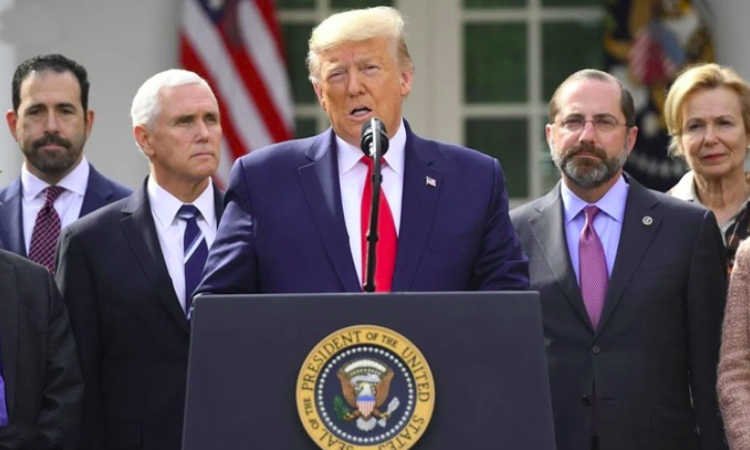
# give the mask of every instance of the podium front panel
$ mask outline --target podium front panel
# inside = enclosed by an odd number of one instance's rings
[[[388,328],[404,336],[421,351],[429,365],[434,379],[435,407],[428,427],[413,449],[451,450],[472,448],[554,450],[554,438],[539,297],[537,292],[493,292],[486,293],[309,294],[301,295],[201,296],[196,301],[193,319],[183,449],[188,450],[225,449],[273,449],[316,450],[320,448],[303,429],[296,402],[296,386],[302,366],[309,354],[325,337],[338,330],[355,325],[370,325]],[[347,449],[345,445],[331,444],[330,448]],[[389,444],[382,449],[398,448]]]

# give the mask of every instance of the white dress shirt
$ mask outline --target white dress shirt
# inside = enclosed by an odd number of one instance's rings
[[[147,192],[159,242],[167,269],[172,281],[173,287],[183,309],[186,303],[184,265],[184,234],[187,222],[176,217],[179,210],[184,203],[162,188],[154,181],[153,177],[149,177],[147,184]],[[200,211],[201,217],[197,217],[197,224],[206,240],[207,246],[210,248],[216,236],[217,223],[215,211],[213,183],[210,179],[208,187],[200,194],[192,204]]]
[[[354,265],[361,284],[362,275],[361,205],[367,171],[367,165],[359,160],[365,155],[362,150],[348,143],[336,136],[338,155],[337,155],[343,211]],[[389,147],[384,157],[386,164],[382,166],[382,180],[381,187],[389,205],[395,224],[396,233],[399,234],[403,191],[404,155],[406,136],[405,127],[402,120],[396,133],[393,138],[389,140]]]
[[[694,203],[701,206],[705,207],[700,200],[695,187],[694,178],[694,172],[691,170],[684,174],[678,183],[666,193],[671,196]],[[731,234],[728,235],[728,231],[738,220],[743,212],[750,207],[750,196],[738,209],[736,213],[722,224],[719,225],[723,242],[726,247],[727,241],[731,239]],[[750,183],[750,174],[746,173],[746,178]]]
[[[55,201],[54,206],[61,220],[61,227],[65,227],[79,218],[88,182],[90,167],[84,156],[82,161],[56,185],[65,189]],[[45,199],[44,189],[51,185],[40,179],[28,171],[26,163],[24,163],[21,170],[23,230],[26,253],[28,255],[34,227],[38,213],[44,205]]]

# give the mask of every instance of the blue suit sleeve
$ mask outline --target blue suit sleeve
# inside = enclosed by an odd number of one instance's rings
[[[217,236],[209,252],[202,280],[196,291],[196,295],[205,293],[222,294],[250,294],[260,292],[254,237],[254,219],[246,181],[247,174],[242,160],[238,160],[232,169],[228,188],[225,195],[225,209],[217,231]]]
[[[489,291],[506,290],[526,290],[529,286],[529,276],[528,259],[522,251],[519,239],[512,225],[509,215],[508,195],[504,175],[498,159],[493,159],[494,168],[493,193],[485,222],[480,249],[473,272],[471,283],[473,289]]]

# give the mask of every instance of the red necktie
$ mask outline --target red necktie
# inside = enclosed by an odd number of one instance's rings
[[[378,221],[378,239],[376,249],[375,292],[390,292],[391,290],[397,250],[397,236],[393,217],[384,192],[381,187],[380,194],[380,203]],[[370,220],[372,189],[372,181],[373,163],[372,158],[365,156],[360,160],[368,166],[361,206],[362,267],[363,283],[367,278],[367,233]]]
[[[54,273],[54,258],[58,239],[60,234],[61,226],[60,218],[54,207],[54,203],[59,196],[65,189],[58,186],[51,186],[44,189],[45,200],[44,204],[38,213],[33,230],[29,251],[29,259],[47,267],[53,275]]]

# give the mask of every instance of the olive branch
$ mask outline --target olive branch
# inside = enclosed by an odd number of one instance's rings
[[[346,406],[345,402],[341,397],[337,395],[334,399],[333,403],[334,411],[338,419],[342,420],[346,420],[346,418],[351,412]]]

